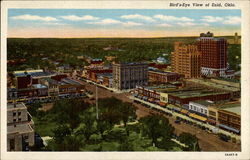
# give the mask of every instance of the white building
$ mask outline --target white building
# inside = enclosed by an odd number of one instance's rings
[[[35,141],[34,136],[35,132],[34,131],[34,123],[31,118],[31,115],[28,113],[27,108],[23,103],[19,103],[17,104],[8,104],[7,107],[7,150],[10,151],[16,151],[29,150],[29,147],[34,145]]]
[[[208,106],[212,105],[213,103],[212,101],[204,100],[199,100],[195,101],[190,101],[189,104],[189,111],[197,113],[201,115],[208,116],[209,116],[208,110]]]

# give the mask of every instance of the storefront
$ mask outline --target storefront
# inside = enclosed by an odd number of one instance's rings
[[[207,118],[203,117],[193,113],[190,113],[189,116],[190,117],[196,120],[198,120],[202,122],[206,122],[207,120]]]

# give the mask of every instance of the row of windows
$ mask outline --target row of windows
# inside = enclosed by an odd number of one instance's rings
[[[13,116],[16,116],[17,114],[17,112],[13,112]],[[21,112],[18,112],[18,116],[22,115],[21,114]]]
[[[195,107],[197,106],[190,105],[190,109],[195,111],[207,114],[207,110],[200,107]]]
[[[13,119],[13,122],[15,122],[21,121],[21,118],[17,118],[19,119]],[[18,120],[19,121],[17,121],[17,120]]]

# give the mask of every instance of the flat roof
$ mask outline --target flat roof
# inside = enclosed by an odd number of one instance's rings
[[[228,93],[226,92],[215,92],[214,90],[210,90],[200,89],[198,90],[183,90],[175,92],[169,93],[171,95],[182,98],[200,97],[212,95],[216,95]]]
[[[149,86],[143,87],[150,90],[161,90],[161,91],[165,89],[176,88],[176,86],[171,84],[167,84],[165,85],[159,85],[153,86]]]
[[[78,85],[83,85],[75,80],[68,78],[64,78],[60,81],[67,83],[67,84]]]
[[[239,115],[241,115],[241,103],[225,103],[227,104],[223,104],[216,106],[221,110],[223,110],[238,114]]]
[[[12,103],[8,103],[7,106],[7,110],[21,109],[26,109],[27,108],[24,103],[18,103],[14,104]]]
[[[168,72],[157,70],[153,70],[149,69],[148,72],[154,72],[168,75],[180,75],[178,73],[172,72]]]
[[[236,91],[240,91],[240,88],[235,87],[222,84],[220,84],[213,82],[209,80],[195,79],[190,79],[186,80],[188,81],[201,84],[208,86],[217,88],[226,90],[236,92]]]
[[[206,100],[197,100],[195,101],[190,101],[192,102],[206,106],[208,106],[214,104],[212,101],[210,102]]]
[[[33,84],[32,86],[37,89],[42,89],[47,88],[47,86],[42,84]]]
[[[27,76],[25,75],[30,75],[31,77],[35,77],[50,76],[54,74],[55,73],[49,72],[45,72],[42,70],[34,70],[30,71],[16,71],[14,72],[14,76],[18,77]]]
[[[29,123],[21,123],[23,124],[9,125],[7,127],[7,132],[8,134],[15,133],[25,133],[32,132],[33,130]]]

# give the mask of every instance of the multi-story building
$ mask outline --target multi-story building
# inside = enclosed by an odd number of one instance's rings
[[[177,73],[171,72],[167,72],[156,70],[149,70],[148,73],[149,82],[154,82],[165,83],[173,81],[177,81],[181,79],[179,78],[183,78],[181,77],[183,76]]]
[[[213,37],[213,33],[208,32],[205,34],[206,33],[201,33],[199,38],[197,40],[198,49],[201,53],[202,54],[201,63],[201,74],[207,76],[224,76],[226,75],[227,65],[227,46],[228,48],[227,40],[223,38],[217,38]]]
[[[213,104],[213,102],[206,100],[199,100],[195,101],[190,101],[189,104],[189,111],[192,112],[197,113],[199,115],[207,117],[209,116],[208,107],[209,106]]]
[[[131,89],[135,88],[138,84],[139,85],[143,86],[148,84],[148,65],[144,63],[121,63],[117,64],[113,64],[113,87],[118,90]]]
[[[27,110],[27,108],[23,103],[20,103],[16,104],[8,104],[7,107],[7,150],[10,151],[18,151],[29,150],[29,147],[33,146],[35,144],[34,131],[34,123],[31,116]]]
[[[238,133],[240,133],[241,127],[241,110],[240,103],[227,103],[229,104],[224,104],[217,106],[218,110],[218,119],[219,127],[231,131]]]
[[[201,54],[198,50],[198,47],[195,45],[185,45],[180,43],[182,42],[175,42],[174,48],[174,52],[171,53],[171,64],[173,71],[177,73],[182,74],[187,78],[196,78],[201,76],[200,72],[201,58]]]

